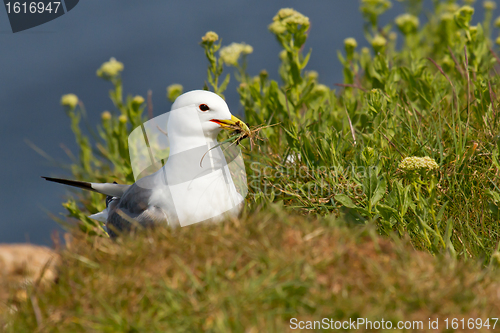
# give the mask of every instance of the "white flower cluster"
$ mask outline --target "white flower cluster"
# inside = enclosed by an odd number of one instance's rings
[[[428,156],[424,157],[417,157],[413,156],[411,157],[407,157],[402,160],[398,167],[401,170],[406,172],[419,171],[429,171],[440,168],[434,159]]]
[[[244,43],[233,43],[228,46],[223,47],[219,52],[220,57],[225,64],[229,66],[236,65],[241,55],[251,54],[253,51],[253,47]]]

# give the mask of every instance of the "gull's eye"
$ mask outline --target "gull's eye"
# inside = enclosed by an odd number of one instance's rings
[[[200,104],[199,107],[200,110],[204,112],[208,111],[209,109],[208,105],[204,104]]]

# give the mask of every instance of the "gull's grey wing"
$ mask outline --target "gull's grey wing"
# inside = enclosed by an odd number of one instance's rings
[[[153,190],[139,186],[137,183],[132,185],[123,195],[121,198],[117,198],[110,203],[108,208],[109,210],[106,226],[111,237],[116,237],[118,232],[129,230],[135,223],[143,227],[153,226],[154,225],[163,223],[167,224],[167,216],[165,211],[159,207],[149,204],[149,203]]]

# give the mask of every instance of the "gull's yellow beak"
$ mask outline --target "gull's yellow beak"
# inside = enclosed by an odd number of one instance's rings
[[[224,129],[235,130],[242,132],[248,133],[250,131],[247,125],[242,121],[236,117],[232,115],[230,120],[224,120],[212,119],[211,121],[216,123],[220,125],[220,127]]]

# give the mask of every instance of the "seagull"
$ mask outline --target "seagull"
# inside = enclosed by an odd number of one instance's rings
[[[49,181],[77,187],[101,193],[106,195],[106,209],[89,217],[105,223],[106,230],[112,238],[136,225],[146,227],[162,224],[174,227],[184,226],[207,221],[220,221],[229,216],[236,216],[241,212],[245,193],[235,186],[234,177],[244,180],[246,191],[246,175],[242,161],[236,164],[238,176],[231,167],[236,159],[228,162],[216,138],[222,129],[228,130],[235,129],[244,132],[250,131],[244,122],[232,115],[225,101],[215,93],[202,90],[194,90],[183,94],[177,98],[171,107],[171,111],[164,114],[168,116],[166,123],[153,119],[160,134],[168,137],[169,147],[168,157],[157,171],[141,178],[131,185],[111,183],[96,183],[47,177],[41,177]],[[133,131],[129,139],[129,149],[131,144],[130,139],[133,133],[146,133],[143,126]],[[158,124],[166,126],[162,130]]]

